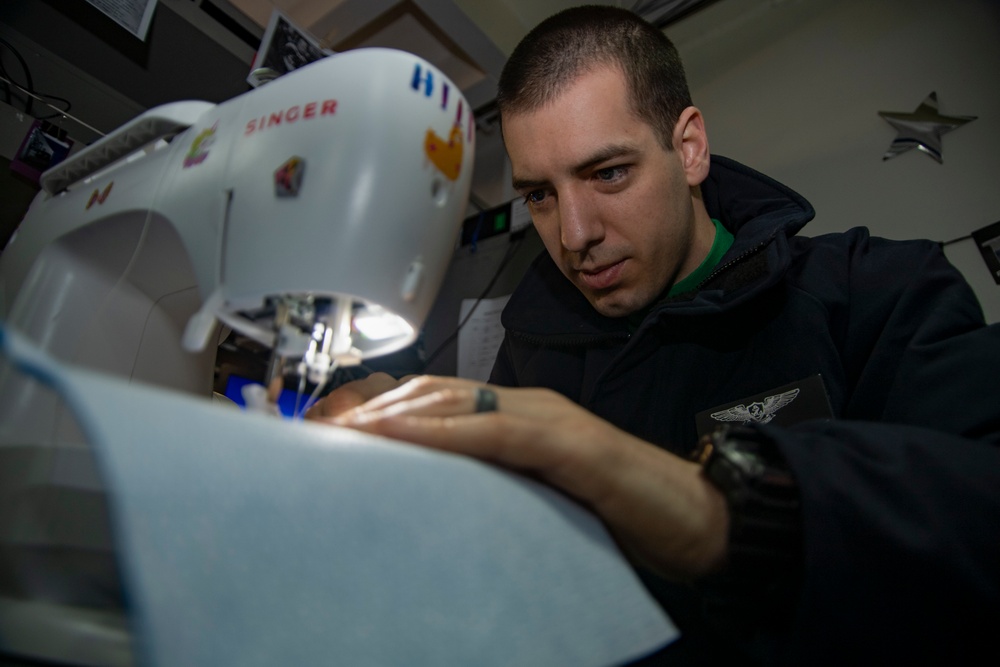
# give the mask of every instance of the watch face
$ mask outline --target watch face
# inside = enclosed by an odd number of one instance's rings
[[[756,429],[742,426],[730,426],[718,429],[710,436],[703,439],[702,461],[707,477],[728,495],[731,502],[742,500],[747,493],[754,493],[773,484],[784,495],[789,488],[794,488],[794,483],[781,453],[775,444]]]
[[[727,440],[718,446],[721,455],[725,457],[746,476],[753,478],[760,476],[766,470],[766,466],[758,454],[756,442]]]

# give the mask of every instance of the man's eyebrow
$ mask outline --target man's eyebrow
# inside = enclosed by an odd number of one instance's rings
[[[604,162],[619,158],[632,156],[640,152],[637,146],[626,144],[615,144],[602,147],[570,169],[571,174],[578,175],[583,173]],[[543,188],[551,184],[547,179],[535,180],[514,176],[512,183],[513,188],[518,191],[530,190]]]
[[[512,181],[512,186],[515,191],[520,191],[540,189],[549,185],[548,180],[539,180],[523,179],[514,177]]]
[[[639,152],[639,148],[632,144],[619,144],[609,145],[599,149],[572,169],[573,174],[579,174],[587,171],[597,165],[608,161],[624,157],[633,156]]]

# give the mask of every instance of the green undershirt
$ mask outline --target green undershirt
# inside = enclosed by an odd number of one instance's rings
[[[702,281],[706,279],[717,266],[721,259],[734,243],[734,236],[716,219],[712,218],[715,228],[715,234],[712,246],[706,257],[694,271],[671,287],[663,298],[668,298],[694,290]],[[634,332],[652,307],[651,305],[627,317],[630,330]]]
[[[716,267],[721,259],[733,244],[734,237],[718,220],[713,218],[712,220],[715,226],[715,237],[709,253],[697,268],[690,274],[672,286],[666,296],[669,298],[695,289],[703,280],[707,278]]]

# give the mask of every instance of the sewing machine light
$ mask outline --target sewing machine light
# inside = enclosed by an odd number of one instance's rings
[[[364,337],[373,341],[386,341],[393,338],[402,337],[410,338],[413,334],[413,328],[402,318],[377,305],[373,305],[355,314],[353,324],[354,328]]]

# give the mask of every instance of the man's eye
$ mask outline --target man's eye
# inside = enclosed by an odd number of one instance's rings
[[[610,167],[599,169],[595,174],[598,180],[606,182],[610,182],[615,181],[623,177],[627,171],[626,167],[615,166],[617,167]]]
[[[542,202],[545,198],[546,194],[544,190],[537,190],[528,193],[525,197],[525,202],[531,204],[538,204]]]

